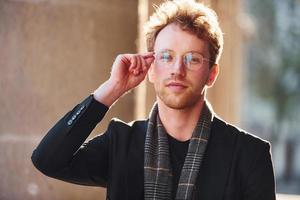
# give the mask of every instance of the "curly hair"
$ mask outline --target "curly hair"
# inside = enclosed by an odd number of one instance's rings
[[[204,4],[197,2],[193,0],[168,0],[163,3],[159,6],[154,5],[155,11],[146,24],[145,27],[146,38],[148,51],[153,51],[156,38],[159,32],[165,27],[169,24],[174,23],[180,26],[182,30],[191,32],[196,35],[199,39],[203,39],[209,43],[209,49],[210,59],[212,64],[218,64],[222,52],[223,46],[223,34],[218,22],[218,18],[215,12]]]

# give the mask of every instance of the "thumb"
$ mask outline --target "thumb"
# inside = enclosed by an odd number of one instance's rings
[[[153,62],[155,58],[156,57],[153,56],[149,57],[145,58],[145,59],[147,66],[150,66]]]

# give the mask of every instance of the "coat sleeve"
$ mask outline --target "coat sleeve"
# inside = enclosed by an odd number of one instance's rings
[[[275,191],[275,185],[273,167],[271,155],[270,150],[270,144],[265,142],[256,147],[257,152],[256,157],[253,162],[249,166],[249,170],[245,177],[242,185],[243,195],[243,200],[276,200]]]
[[[107,182],[109,155],[109,135],[108,131],[101,135],[95,137],[86,143],[85,141],[97,124],[97,123],[101,121],[108,109],[106,106],[98,102],[91,95],[82,102],[76,106],[54,125],[45,136],[33,152],[31,158],[34,165],[37,169],[46,175],[51,177],[76,184],[98,186],[106,186]]]

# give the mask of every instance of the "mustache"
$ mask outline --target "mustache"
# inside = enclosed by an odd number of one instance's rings
[[[181,83],[181,84],[189,86],[190,84],[190,83],[187,79],[183,78],[179,77],[181,76],[172,75],[174,76],[170,76],[170,77],[163,80],[163,82],[165,85],[169,83],[174,82]]]

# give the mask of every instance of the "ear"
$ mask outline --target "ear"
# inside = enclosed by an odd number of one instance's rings
[[[154,67],[153,63],[152,63],[148,71],[148,78],[151,83],[154,83],[155,78],[154,71]]]
[[[206,83],[207,87],[212,87],[217,78],[217,77],[219,73],[219,66],[218,64],[214,64],[210,70],[209,69],[209,74],[208,79]]]

